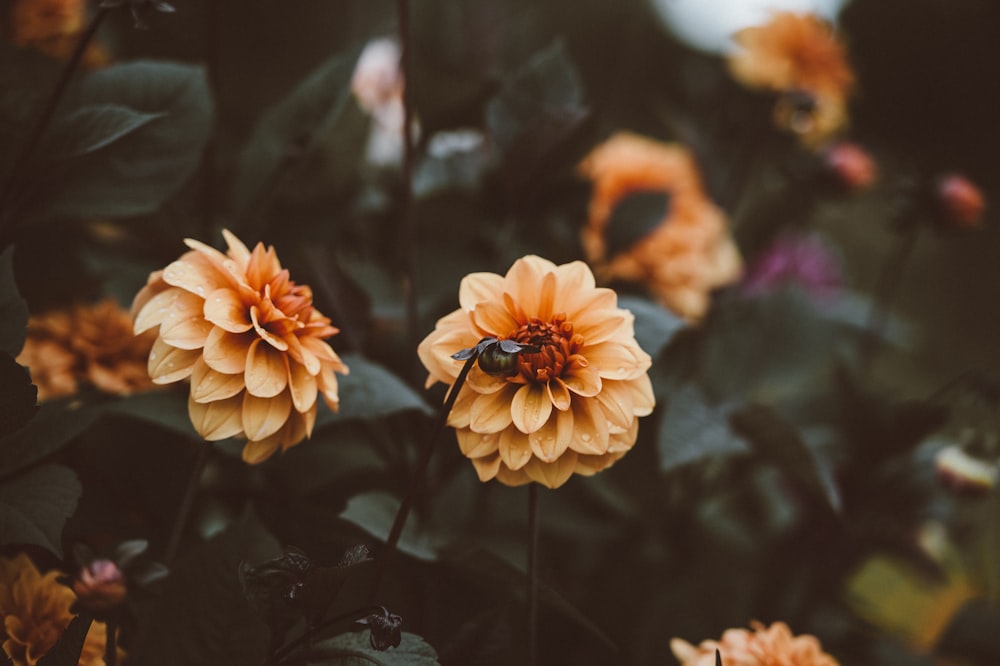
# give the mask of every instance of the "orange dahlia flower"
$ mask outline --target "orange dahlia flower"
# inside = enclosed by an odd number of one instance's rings
[[[61,60],[69,60],[85,27],[86,9],[86,0],[17,0],[11,9],[10,22],[12,43],[18,46],[31,47],[51,57]],[[83,56],[83,66],[92,69],[107,65],[111,58],[98,43],[91,43]]]
[[[0,558],[0,637],[4,650],[16,666],[34,666],[55,644],[74,617],[70,609],[76,598],[74,591],[56,581],[63,573],[55,570],[42,575],[26,555],[21,553],[13,558]],[[106,625],[95,621],[88,632],[78,666],[104,666]]]
[[[854,75],[847,61],[845,49],[829,23],[814,15],[776,11],[768,23],[739,30],[734,38],[740,48],[729,59],[729,69],[736,80],[749,87],[769,90],[782,95],[775,110],[775,118],[778,124],[797,133],[806,145],[817,145],[846,125],[846,102],[854,84]]]
[[[154,339],[153,335],[134,336],[131,316],[112,299],[106,299],[91,305],[78,304],[63,310],[52,311],[29,318],[26,341],[17,361],[30,369],[32,381],[38,387],[38,401],[75,395],[81,384],[89,384],[106,393],[117,395],[126,395],[154,388],[146,370],[146,361]]]
[[[459,292],[460,308],[439,320],[435,328],[418,346],[418,355],[429,372],[428,387],[439,381],[453,385],[463,365],[451,355],[488,337],[541,347],[538,353],[520,353],[510,376],[488,375],[478,364],[473,366],[449,416],[448,425],[455,428],[461,451],[472,461],[482,482],[494,478],[510,486],[536,481],[550,488],[560,487],[573,473],[591,475],[611,465],[632,447],[637,437],[638,417],[650,414],[655,402],[647,371],[652,361],[634,340],[632,313],[617,307],[617,295],[610,289],[596,287],[592,271],[581,261],[558,266],[535,255],[517,260],[504,276],[492,273],[473,273],[462,279]]]
[[[223,231],[229,250],[225,254],[191,238],[184,242],[192,249],[161,271],[154,272],[133,303],[136,334],[158,328],[158,336],[149,355],[148,372],[156,384],[167,384],[190,378],[189,414],[196,431],[208,441],[245,436],[244,461],[256,464],[310,436],[315,421],[318,393],[332,410],[339,408],[338,384],[334,371],[347,374],[348,368],[324,339],[339,332],[312,304],[311,288],[291,282],[288,270],[281,267],[274,248],[258,243],[252,252],[230,232]]]
[[[725,215],[704,193],[695,161],[687,149],[677,144],[666,144],[628,133],[618,133],[594,149],[580,164],[579,171],[593,183],[587,226],[583,229],[581,240],[587,258],[602,281],[617,280],[644,283],[664,306],[690,321],[699,320],[708,310],[711,290],[736,282],[742,273],[742,260],[729,232]],[[627,196],[641,192],[661,192],[669,201],[667,217],[648,234],[627,249],[609,258],[606,237],[613,211]]]
[[[831,656],[823,652],[819,641],[812,635],[794,636],[785,622],[777,622],[767,627],[758,622],[752,622],[752,631],[741,629],[729,629],[724,632],[721,641],[706,640],[696,647],[681,639],[675,638],[671,640],[671,650],[682,666],[716,666],[715,654],[718,648],[725,666],[838,666],[838,662]]]

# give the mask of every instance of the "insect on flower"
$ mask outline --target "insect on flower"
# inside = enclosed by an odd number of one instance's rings
[[[464,349],[451,355],[455,360],[465,361],[476,357],[480,370],[492,376],[499,377],[513,376],[518,371],[517,358],[519,354],[524,353],[529,354],[538,353],[542,350],[538,346],[521,344],[509,339],[499,340],[494,337],[485,337],[473,347]]]

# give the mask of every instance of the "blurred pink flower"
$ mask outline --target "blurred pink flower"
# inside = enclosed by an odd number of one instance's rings
[[[780,237],[766,250],[752,262],[742,284],[743,292],[752,295],[761,295],[773,292],[784,286],[795,285],[819,300],[827,300],[837,295],[843,283],[841,266],[835,254],[825,242],[815,235],[785,235]]]

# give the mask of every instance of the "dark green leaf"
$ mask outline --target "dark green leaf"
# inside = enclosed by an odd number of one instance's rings
[[[687,322],[665,308],[646,299],[633,296],[620,296],[618,303],[619,307],[630,311],[635,317],[634,327],[636,339],[642,349],[651,356],[655,358],[664,347],[672,340],[674,335],[687,327]]]
[[[81,156],[101,149],[121,139],[154,120],[164,117],[165,113],[143,112],[118,104],[95,104],[77,108],[54,121],[39,152],[51,160],[62,159]]]
[[[670,211],[671,198],[668,192],[649,190],[647,191],[637,191],[626,196],[615,205],[608,220],[605,234],[608,256],[612,257],[627,250],[647,236],[657,227],[666,221]]]
[[[123,398],[107,405],[106,413],[127,416],[155,424],[172,431],[198,441],[202,439],[193,428],[188,412],[186,392],[166,389],[151,391]]]
[[[86,217],[120,217],[153,212],[185,182],[198,165],[212,125],[213,104],[203,67],[162,62],[140,61],[115,66],[89,74],[69,97],[72,103],[85,107],[112,106],[129,109],[134,115],[129,122],[137,125],[101,148],[61,162],[51,175],[38,204],[47,216]]]
[[[184,559],[171,568],[171,573],[163,582],[161,596],[154,602],[147,619],[148,631],[129,660],[145,665],[210,664],[238,666],[262,663],[269,643],[267,627],[254,611],[245,597],[237,575],[241,561],[260,562],[280,555],[280,548],[273,536],[248,513],[211,540],[187,553]]]
[[[309,664],[316,666],[431,666],[439,664],[436,651],[420,637],[411,633],[403,632],[400,646],[383,651],[377,651],[370,644],[367,630],[342,634],[333,638],[315,643],[309,652]]]
[[[0,543],[37,545],[61,556],[61,534],[66,521],[75,510],[82,488],[74,472],[68,468],[56,465],[45,465],[0,483]]]
[[[5,436],[23,427],[34,416],[38,409],[36,403],[37,389],[31,382],[28,370],[20,365],[6,352],[0,352],[0,438]]]
[[[13,247],[7,247],[0,255],[0,351],[4,351],[16,358],[21,351],[26,337],[26,328],[29,315],[27,305],[19,293],[14,279],[13,266]]]
[[[332,413],[324,409],[320,410],[317,419],[317,428],[329,423],[351,419],[375,419],[406,411],[419,411],[429,415],[434,413],[423,397],[398,377],[379,365],[357,354],[347,354],[342,357],[351,371],[347,376],[338,375],[340,404],[338,413]]]
[[[796,430],[773,409],[762,405],[750,405],[733,411],[729,417],[734,430],[746,439],[753,448],[810,491],[827,501],[833,510],[839,512],[842,506],[839,490],[834,482],[830,466],[816,457]]]
[[[23,468],[53,453],[65,445],[95,422],[103,412],[103,407],[98,405],[81,406],[65,402],[50,402],[42,405],[33,418],[24,427],[0,439],[0,475],[8,474]]]
[[[704,395],[695,387],[688,385],[673,393],[661,420],[658,432],[660,467],[665,471],[709,457],[750,452],[746,444],[729,429],[728,421],[734,405],[728,403],[719,405],[709,404]]]
[[[278,185],[275,181],[280,171],[289,167],[307,153],[324,129],[333,122],[351,100],[349,84],[352,76],[357,53],[332,57],[316,69],[276,106],[267,111],[260,120],[238,162],[234,185],[233,209],[238,220],[252,213],[262,195]]]
[[[77,666],[89,631],[93,622],[93,618],[85,614],[75,616],[52,648],[37,662],[38,666]]]
[[[383,541],[387,540],[393,521],[400,504],[399,499],[386,492],[377,491],[357,495],[350,499],[346,508],[340,515],[341,518],[350,522]],[[398,549],[416,558],[429,561],[437,558],[437,544],[431,535],[420,531],[416,523],[416,519],[412,515],[404,528],[398,544]]]

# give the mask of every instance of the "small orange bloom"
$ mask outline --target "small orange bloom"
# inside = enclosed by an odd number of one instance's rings
[[[741,629],[729,629],[724,632],[721,641],[706,640],[696,647],[681,639],[675,638],[671,640],[671,650],[682,666],[716,666],[715,653],[719,649],[724,666],[828,666],[838,666],[838,662],[831,656],[823,652],[819,641],[812,635],[794,636],[784,622],[775,622],[769,628],[758,622],[752,622],[752,631]]]
[[[959,174],[950,174],[939,179],[936,195],[945,224],[954,228],[975,229],[982,226],[983,213],[986,206],[985,199],[980,189],[967,178]]]
[[[70,609],[76,598],[74,591],[56,581],[63,573],[55,570],[42,575],[26,555],[21,553],[13,558],[0,558],[0,639],[4,650],[17,666],[34,666],[55,644],[74,617]],[[78,664],[82,666],[104,666],[106,627],[103,622],[94,622],[88,632]]]
[[[534,481],[555,489],[575,474],[591,475],[613,464],[634,445],[638,430],[638,417],[650,414],[655,402],[647,372],[652,360],[634,341],[633,314],[617,307],[617,295],[610,289],[596,287],[592,271],[581,261],[558,266],[538,256],[527,256],[516,261],[506,275],[475,273],[463,278],[458,295],[461,307],[438,321],[435,329],[419,344],[418,353],[429,374],[427,385],[440,381],[453,385],[463,365],[451,356],[489,336],[542,348],[538,353],[520,353],[511,376],[493,376],[474,364],[449,416],[448,425],[455,427],[460,449],[472,461],[482,482],[495,478],[507,485],[522,485]]]
[[[310,436],[315,421],[317,395],[321,393],[327,405],[335,411],[339,403],[336,371],[346,375],[349,370],[324,339],[339,332],[312,304],[312,291],[308,286],[295,284],[280,264],[274,248],[258,243],[252,252],[230,232],[223,231],[229,250],[225,254],[193,239],[184,241],[191,250],[161,271],[154,272],[133,303],[136,334],[156,328],[159,334],[149,355],[148,372],[156,384],[167,384],[190,378],[189,414],[196,431],[209,441],[246,436],[243,458],[247,463],[258,463]]]
[[[815,15],[776,11],[768,23],[740,30],[734,38],[740,48],[729,60],[730,71],[737,80],[749,87],[774,91],[782,96],[775,110],[775,117],[778,124],[798,134],[806,145],[815,146],[846,125],[846,101],[853,89],[854,75],[847,61],[845,50],[830,24]]]
[[[601,281],[620,280],[645,283],[664,306],[690,321],[699,320],[708,310],[711,290],[736,282],[742,271],[742,261],[729,233],[725,215],[704,193],[695,162],[688,149],[676,144],[664,144],[629,133],[618,133],[592,151],[580,165],[580,172],[593,182],[588,224],[582,232],[582,244],[587,257]],[[607,228],[615,207],[631,194],[643,192],[662,192],[669,201],[667,217],[646,236],[624,251],[609,257],[606,242]]]
[[[86,2],[82,0],[17,0],[11,10],[11,42],[17,46],[30,47],[58,60],[68,60],[75,49],[85,27],[86,11]],[[107,65],[110,59],[102,47],[96,43],[91,43],[84,55],[83,64],[89,70]]]
[[[68,309],[53,311],[29,318],[26,341],[17,361],[30,369],[32,380],[37,387],[39,402],[75,395],[81,384],[89,384],[106,393],[117,395],[127,395],[155,387],[146,371],[146,361],[154,339],[153,335],[133,336],[131,316],[112,299],[106,299],[92,305],[77,304]]]

